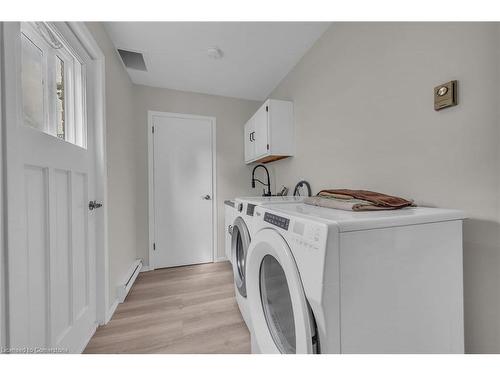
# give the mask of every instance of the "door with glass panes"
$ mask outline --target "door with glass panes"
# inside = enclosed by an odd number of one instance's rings
[[[14,350],[25,347],[28,352],[80,352],[96,328],[95,268],[95,212],[89,211],[89,201],[93,199],[95,158],[92,100],[88,97],[90,77],[93,73],[91,59],[67,25],[36,22],[4,24],[4,83],[6,118],[7,225],[8,255],[8,346]]]

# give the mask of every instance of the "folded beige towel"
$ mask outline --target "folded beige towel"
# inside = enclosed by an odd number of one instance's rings
[[[304,203],[317,206],[352,211],[392,210],[412,206],[414,206],[413,201],[380,193],[362,190],[336,189],[338,190],[322,190],[317,196],[305,198]]]

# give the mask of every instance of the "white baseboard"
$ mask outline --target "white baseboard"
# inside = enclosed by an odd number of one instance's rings
[[[78,353],[83,353],[88,344],[95,333],[97,329],[97,324],[95,324],[88,333],[86,338],[84,339],[80,348],[77,352]]]
[[[115,299],[115,300],[111,306],[109,308],[106,313],[105,320],[104,324],[107,324],[111,319],[114,314],[114,313],[117,308],[118,304],[119,304],[118,299]]]
[[[126,297],[142,268],[142,259],[137,259],[132,265],[128,271],[125,278],[122,283],[117,286],[117,298],[119,303],[123,303]]]
[[[156,269],[148,265],[143,265],[140,272],[143,273],[143,272],[147,272],[155,270]],[[227,257],[223,256],[224,257],[219,257],[215,258],[213,262],[215,263],[229,261],[229,260]]]
[[[109,307],[107,311],[106,311],[104,324],[106,324],[110,321],[116,310],[119,304],[123,302],[126,296],[130,290],[137,277],[140,272],[144,272],[145,267],[142,264],[142,259],[137,259],[132,265],[128,271],[127,275],[122,284],[117,287],[117,297]]]
[[[148,265],[143,265],[140,272],[142,273],[143,272],[148,272],[154,270],[154,268],[153,268]]]

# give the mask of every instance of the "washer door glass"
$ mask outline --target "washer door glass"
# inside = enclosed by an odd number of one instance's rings
[[[285,273],[279,262],[272,255],[267,255],[263,257],[260,268],[260,288],[262,305],[268,328],[275,343],[279,350],[283,353],[296,353],[296,337],[294,316],[292,303]]]
[[[245,276],[245,267],[246,251],[244,247],[241,232],[240,230],[237,230],[236,236],[236,250],[235,248],[236,256],[236,266],[240,280],[244,280]]]
[[[234,220],[231,244],[231,249],[233,262],[232,262],[235,284],[240,295],[244,297],[247,297],[245,276],[246,272],[246,261],[247,253],[250,242],[250,235],[247,227],[244,221],[240,216]]]

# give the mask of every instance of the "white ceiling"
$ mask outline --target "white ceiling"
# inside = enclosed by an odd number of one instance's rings
[[[311,22],[117,22],[107,22],[105,26],[114,44],[118,48],[144,53],[148,72],[127,69],[133,82],[137,84],[256,100],[264,100],[329,26],[329,23]],[[210,47],[218,47],[223,53],[223,58],[218,60],[209,57],[206,50]]]

